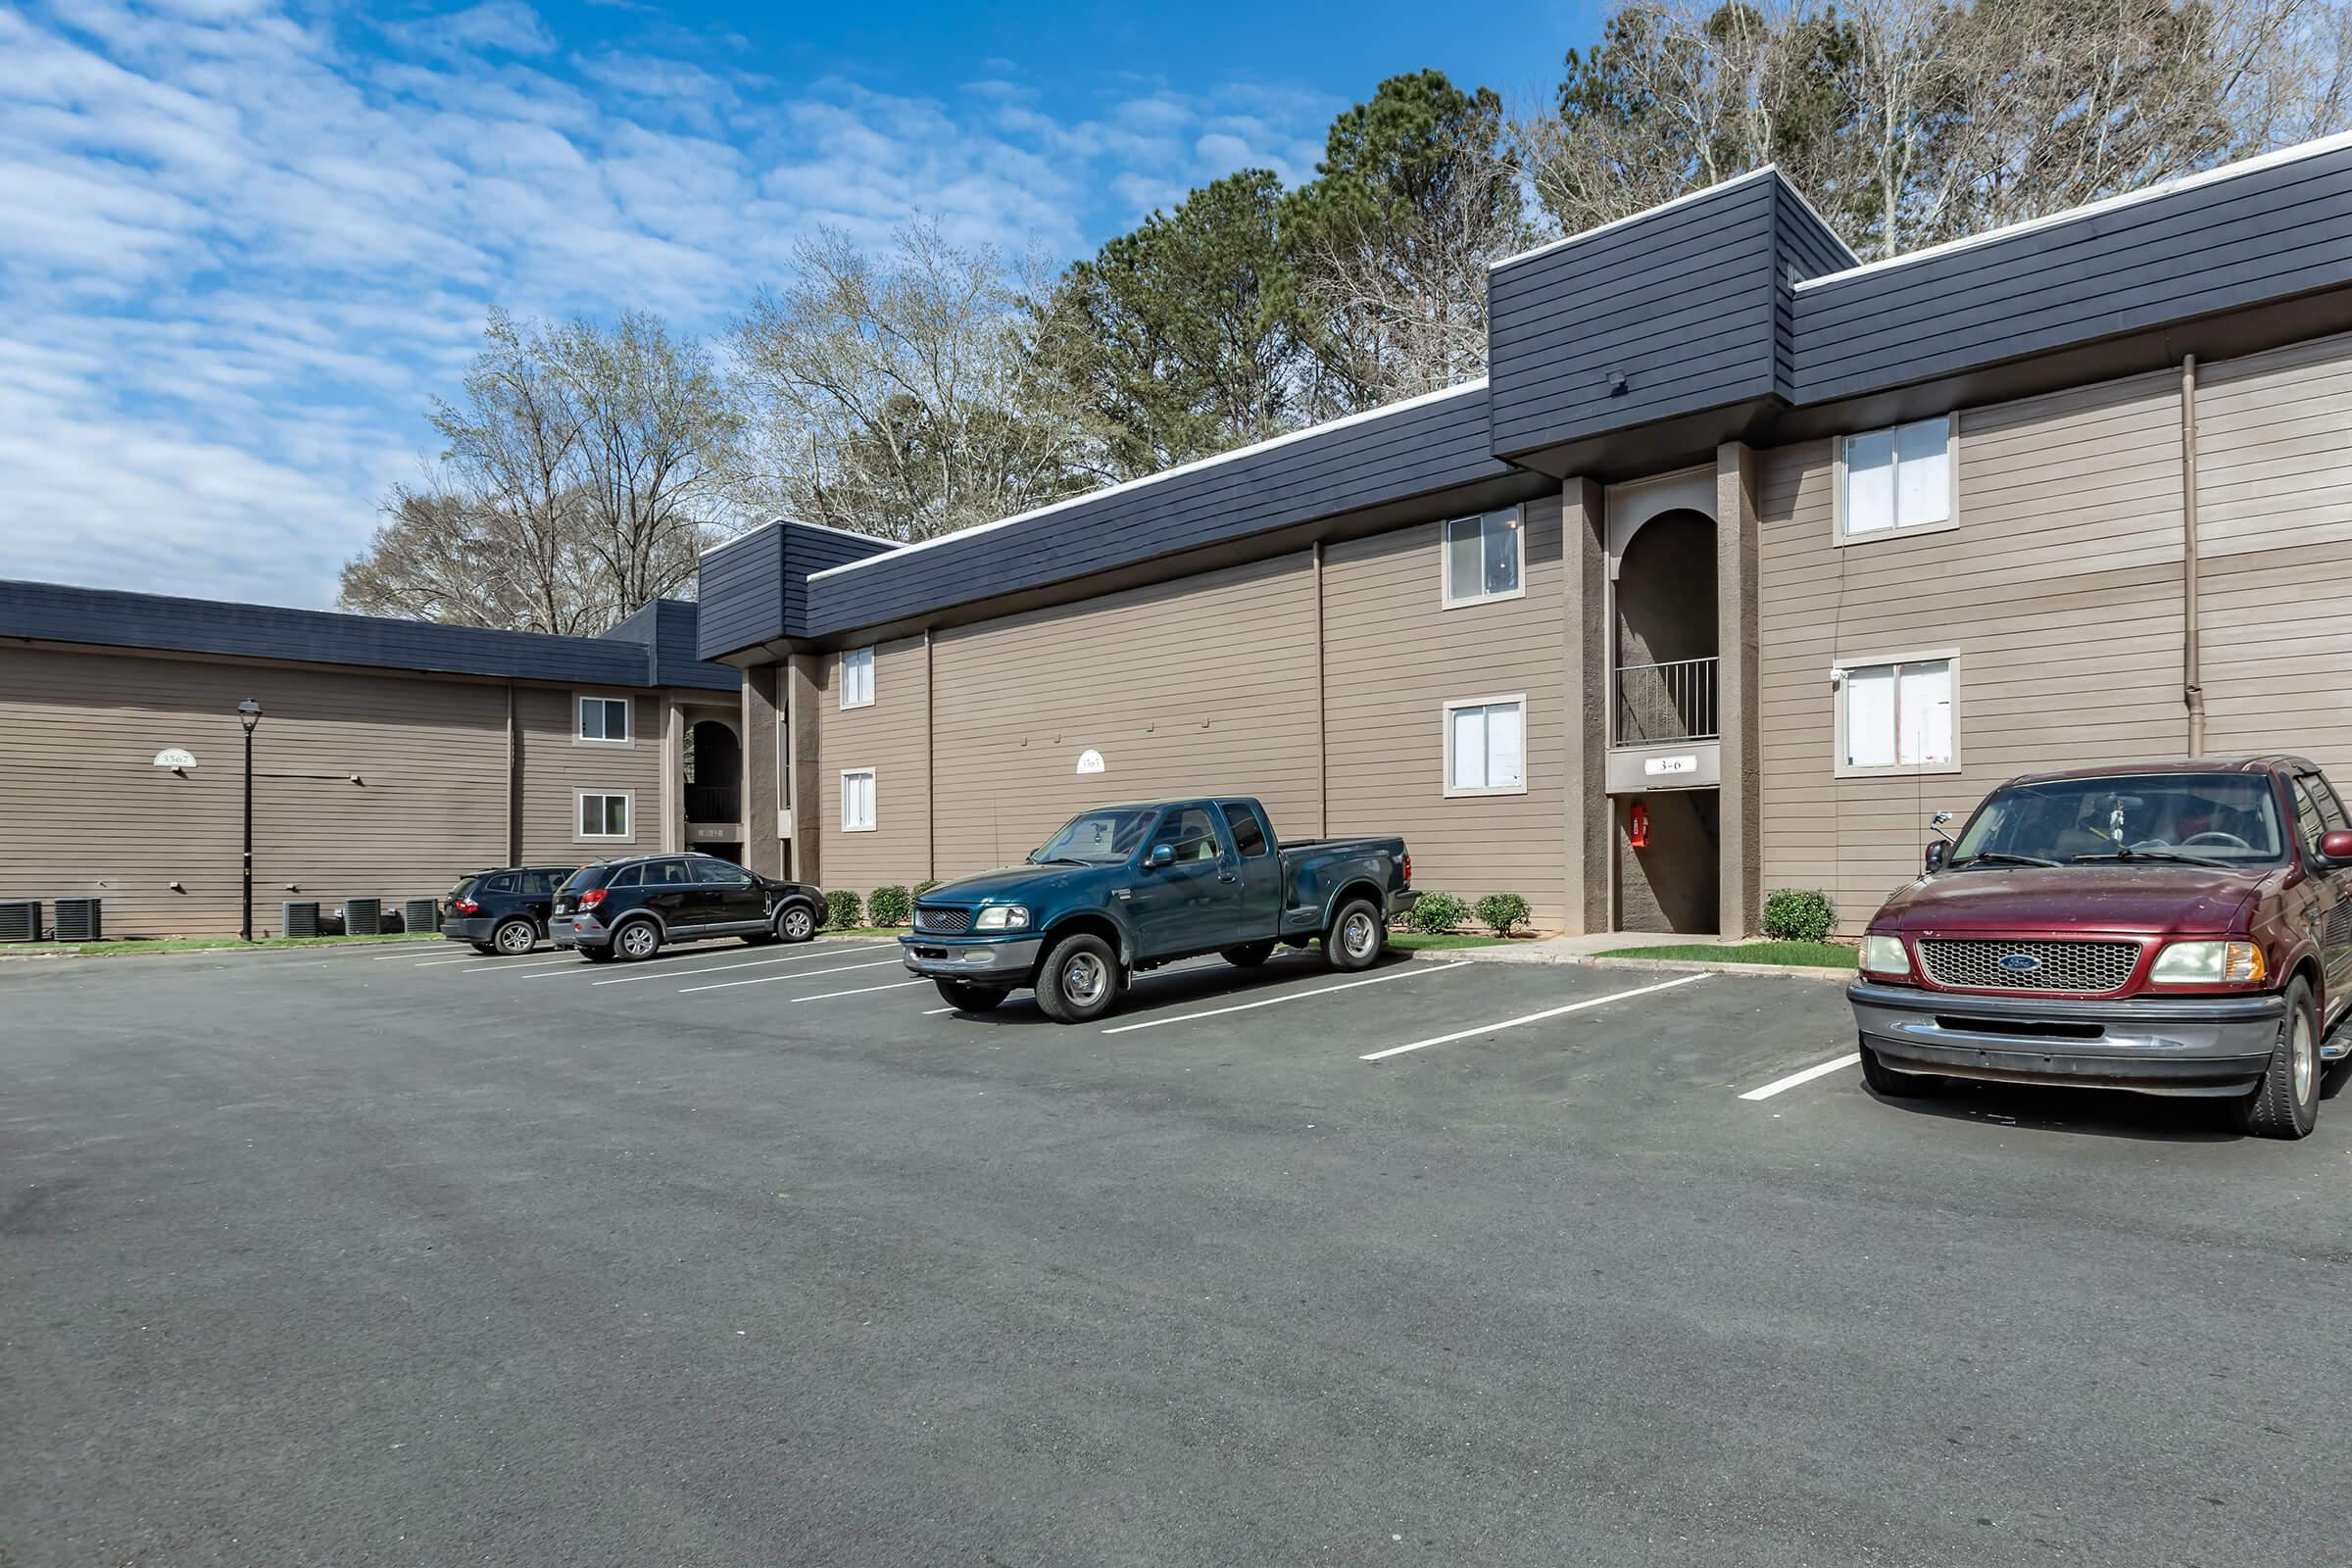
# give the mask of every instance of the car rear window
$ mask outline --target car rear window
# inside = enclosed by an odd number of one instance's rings
[[[613,868],[610,865],[599,863],[582,867],[573,873],[564,885],[565,891],[581,891],[606,886]]]

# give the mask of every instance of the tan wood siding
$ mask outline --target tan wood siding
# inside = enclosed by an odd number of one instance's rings
[[[822,873],[826,887],[867,893],[881,885],[913,886],[930,878],[930,751],[926,721],[929,697],[925,644],[920,637],[877,645],[873,703],[846,710],[840,707],[840,655],[824,657],[819,704],[819,810],[823,835]],[[842,832],[842,771],[870,768],[876,775],[875,829],[869,832]]]
[[[614,746],[577,741],[573,691],[542,688],[516,688],[516,716],[522,744],[522,842],[524,858],[532,863],[576,864],[616,855],[658,853],[662,848],[662,703],[657,697],[637,693],[631,701],[631,745]],[[576,792],[626,793],[633,797],[628,838],[583,841],[577,836]],[[599,688],[581,688],[576,695],[628,696]]]
[[[1840,929],[1857,932],[1890,889],[1916,871],[1933,810],[1968,811],[1989,786],[2031,769],[2181,753],[2187,741],[2181,688],[2181,507],[2178,377],[2160,373],[1961,414],[1957,529],[1837,547],[1832,544],[1833,460],[1826,440],[1764,455],[1761,582],[1764,888],[1822,887],[1838,902]],[[1959,650],[1958,772],[1836,778],[1833,663],[1838,660],[1946,648]]]
[[[1328,548],[1324,568],[1325,685],[1329,833],[1399,833],[1414,858],[1415,886],[1470,898],[1504,890],[1527,898],[1539,926],[1557,928],[1565,917],[1562,754],[1567,696],[1560,501],[1555,496],[1527,506],[1523,598],[1444,609],[1442,524],[1434,521]],[[1443,705],[1450,701],[1525,693],[1527,794],[1448,798],[1445,795]]]
[[[2301,753],[2324,765],[2343,790],[2352,782],[2352,338],[2338,336],[2206,368],[2198,397],[2202,662],[2209,750],[2217,754],[2275,750]]]
[[[505,687],[495,684],[18,648],[0,657],[0,898],[102,897],[108,935],[233,934],[238,924],[243,742],[233,707],[250,695],[266,710],[256,740],[256,931],[276,931],[281,900],[438,896],[465,870],[497,863],[505,856]],[[200,764],[184,779],[151,765],[156,753],[173,745],[193,751]]]
[[[1062,820],[1088,807],[1115,801],[1210,792],[1258,795],[1282,830],[1315,822],[1318,787],[1314,700],[1315,610],[1311,554],[1301,553],[1106,598],[940,633],[935,645],[936,870],[942,880],[1017,860]],[[1075,762],[1090,748],[1105,758],[1103,774],[1078,775]],[[842,841],[836,816],[827,823],[827,867]]]

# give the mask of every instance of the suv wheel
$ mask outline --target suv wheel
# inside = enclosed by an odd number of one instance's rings
[[[1237,967],[1253,968],[1260,966],[1270,957],[1275,946],[1275,942],[1267,941],[1220,950],[1220,956],[1223,960]]]
[[[662,939],[660,928],[652,919],[641,917],[624,922],[613,934],[611,947],[625,961],[639,961],[653,957],[661,950]]]
[[[2323,1070],[2319,1057],[2319,1017],[2308,982],[2298,978],[2286,990],[2287,1010],[2281,1021],[2269,1064],[2258,1086],[2239,1106],[2242,1130],[2258,1136],[2295,1140],[2309,1135],[2316,1125]]]
[[[496,952],[508,956],[521,956],[529,953],[537,946],[537,931],[529,919],[512,918],[501,922],[494,930],[492,940]]]
[[[1324,956],[1329,967],[1343,971],[1354,971],[1368,968],[1379,958],[1386,944],[1387,931],[1378,911],[1368,900],[1358,899],[1344,904],[1335,914],[1324,940]]]
[[[1080,932],[1054,944],[1039,971],[1035,991],[1039,1006],[1054,1021],[1067,1024],[1088,1022],[1106,1014],[1116,1003],[1124,987],[1124,978],[1112,946],[1099,936]]]
[[[993,1009],[1006,999],[1007,993],[1004,988],[979,985],[969,982],[939,978],[935,983],[942,1000],[959,1011],[978,1012]]]
[[[816,929],[814,914],[806,905],[796,903],[788,906],[776,915],[774,926],[775,935],[781,942],[796,944],[811,941]]]

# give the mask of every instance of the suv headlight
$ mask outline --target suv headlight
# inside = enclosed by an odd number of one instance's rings
[[[1023,906],[983,906],[974,923],[974,929],[986,931],[1026,929],[1029,923],[1029,911]]]
[[[1911,969],[1909,958],[1901,937],[1892,935],[1868,935],[1863,938],[1858,961],[1861,969],[1874,973],[1908,977]]]
[[[2255,984],[2265,979],[2266,967],[2261,948],[2251,942],[2199,940],[2170,942],[2159,955],[2148,976],[2153,984]]]

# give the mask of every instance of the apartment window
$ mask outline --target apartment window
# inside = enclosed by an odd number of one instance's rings
[[[1953,418],[1946,416],[1844,437],[1840,442],[1838,467],[1839,535],[1841,542],[1903,531],[1952,527],[1956,516]]]
[[[576,797],[578,836],[583,839],[627,839],[630,835],[631,796],[626,793],[580,792]]]
[[[1521,696],[1459,701],[1444,706],[1446,797],[1525,793],[1525,698]]]
[[[871,705],[875,699],[875,650],[871,647],[845,652],[841,657],[840,706],[845,709]]]
[[[575,738],[581,741],[625,744],[631,740],[629,699],[582,696],[576,699]]]
[[[1448,521],[1445,526],[1445,605],[1450,607],[1520,597],[1524,591],[1524,527],[1517,508]]]
[[[1844,775],[1898,771],[1950,771],[1958,768],[1956,656],[1947,652],[1846,664],[1838,673],[1838,774]]]
[[[868,770],[845,770],[841,775],[842,825],[843,831],[872,831],[875,827],[875,772]]]

